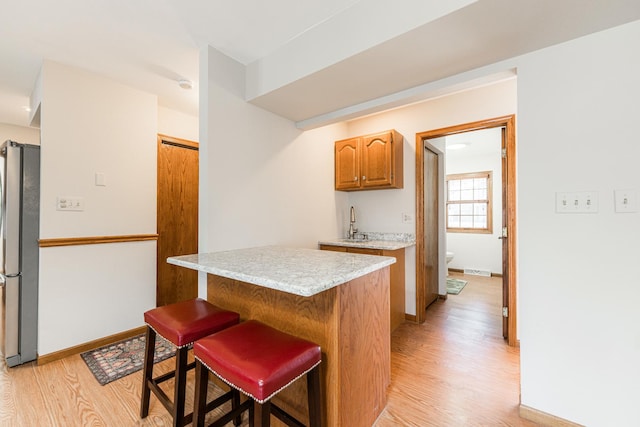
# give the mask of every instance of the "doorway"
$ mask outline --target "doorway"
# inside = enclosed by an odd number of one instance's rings
[[[515,115],[507,116],[438,129],[416,134],[416,235],[416,293],[417,321],[422,324],[425,319],[425,310],[419,308],[424,304],[427,287],[426,261],[427,251],[432,251],[425,242],[432,231],[428,230],[425,221],[425,202],[429,200],[432,189],[427,188],[425,178],[425,168],[429,163],[425,141],[471,131],[498,127],[503,128],[502,133],[501,153],[502,161],[502,228],[496,232],[502,243],[503,335],[511,346],[517,346],[517,332],[516,273],[515,269],[516,263],[516,230],[515,135]],[[438,251],[438,261],[441,269],[446,269],[445,255],[440,244]],[[439,240],[444,237],[444,221],[440,221],[438,228]],[[438,210],[444,218],[443,198],[440,198]],[[440,274],[440,289],[444,289],[444,283]],[[442,180],[443,174],[438,172]]]
[[[198,275],[196,271],[168,264],[165,259],[172,256],[198,253],[198,182],[199,148],[198,143],[164,135],[158,135],[157,142],[158,151],[157,214],[157,271],[156,304],[161,306],[194,298],[198,296]]]

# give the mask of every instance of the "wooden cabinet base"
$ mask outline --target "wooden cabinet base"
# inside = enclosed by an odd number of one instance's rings
[[[310,297],[303,297],[214,275],[208,275],[208,300],[221,307],[239,312],[242,320],[256,319],[283,331],[314,342],[321,346],[323,355],[321,374],[324,426],[370,427],[385,408],[387,401],[387,390],[390,383],[389,273],[389,266]],[[305,423],[307,419],[306,384],[304,380],[298,380],[274,398],[275,402]],[[274,419],[272,425],[284,425]]]
[[[321,250],[328,250],[342,252],[358,253],[372,255],[395,257],[397,262],[390,266],[390,331],[392,332],[401,324],[406,320],[405,309],[405,249],[389,250],[362,248],[328,245],[323,244],[319,246]]]

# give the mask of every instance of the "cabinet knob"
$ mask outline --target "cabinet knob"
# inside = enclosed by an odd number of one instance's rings
[[[354,178],[354,181],[358,181],[358,177],[356,175]]]
[[[366,176],[363,175],[362,178],[363,181],[366,180]]]

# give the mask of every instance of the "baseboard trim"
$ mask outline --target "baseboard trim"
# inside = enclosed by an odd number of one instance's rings
[[[37,360],[37,364],[38,366],[65,358],[72,355],[78,354],[130,338],[145,332],[147,327],[142,326],[137,328],[136,328],[109,336],[95,340],[72,347],[44,355],[38,355]]]
[[[412,315],[405,313],[405,320],[415,323],[417,323],[417,317],[416,315]]]
[[[520,404],[519,409],[519,413],[521,417],[528,420],[542,425],[548,427],[584,427],[583,425],[575,423],[541,411],[532,408],[525,405]]]

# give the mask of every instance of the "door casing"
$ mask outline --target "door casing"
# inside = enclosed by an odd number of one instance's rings
[[[437,138],[477,130],[501,127],[505,129],[503,133],[503,149],[506,156],[503,160],[503,172],[502,177],[503,199],[502,203],[504,221],[503,226],[507,227],[508,233],[508,238],[503,240],[503,294],[507,303],[508,313],[506,325],[508,329],[507,339],[510,346],[518,346],[517,333],[516,252],[516,152],[515,129],[515,115],[500,117],[443,128],[428,131],[416,134],[416,321],[422,324],[425,320],[425,310],[419,308],[425,298],[425,287],[424,260],[425,250],[424,237],[425,233],[424,220],[424,144],[425,140]]]

